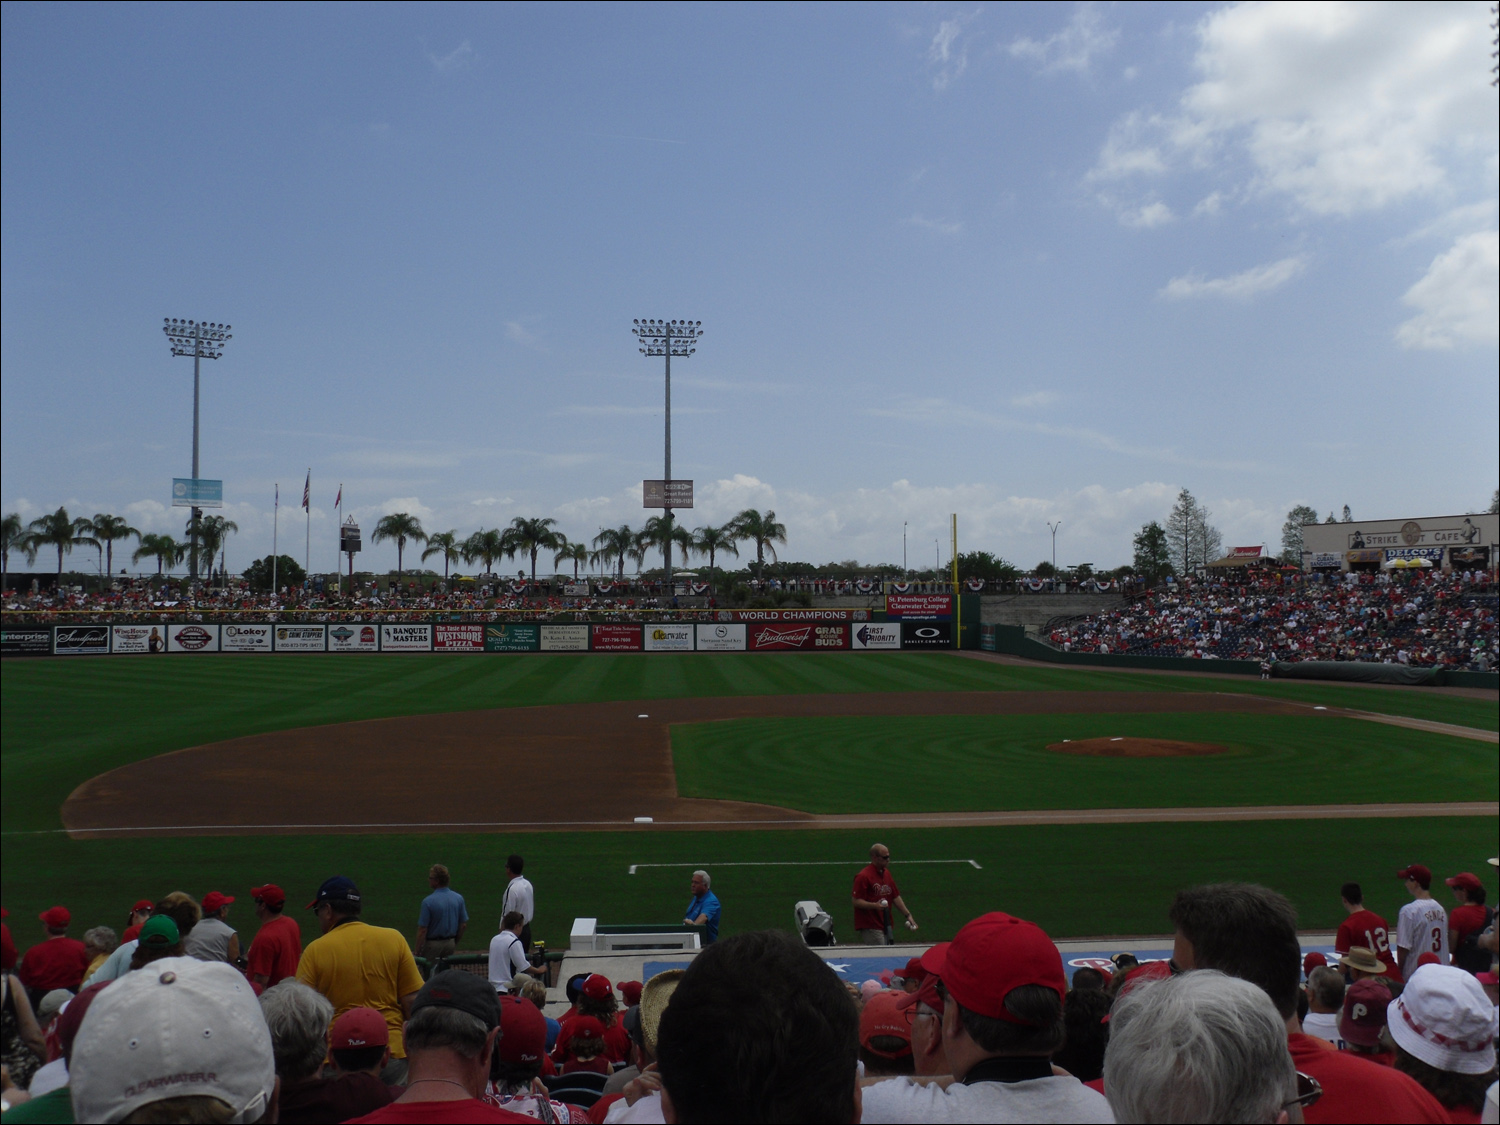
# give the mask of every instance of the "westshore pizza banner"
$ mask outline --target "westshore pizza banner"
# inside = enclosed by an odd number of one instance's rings
[[[306,625],[263,622],[34,626],[0,629],[0,657],[102,655],[431,652],[449,653],[620,652],[755,652],[928,650],[953,647],[956,630],[950,617],[928,614],[932,607],[924,604],[913,614],[887,622],[841,620],[813,610],[816,616],[747,621],[565,624],[521,623],[444,623],[430,624],[352,623]],[[799,611],[745,611],[755,613],[790,613]]]

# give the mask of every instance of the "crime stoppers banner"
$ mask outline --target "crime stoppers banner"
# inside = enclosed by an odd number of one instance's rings
[[[199,653],[219,651],[219,641],[220,625],[186,624],[170,624],[166,626],[167,642],[167,651],[177,653]]]
[[[541,652],[586,652],[589,648],[589,627],[585,625],[541,625],[540,630],[539,646]]]
[[[433,628],[433,650],[443,652],[480,652],[484,650],[484,626],[479,624],[435,624]]]
[[[901,625],[898,621],[884,623],[864,623],[856,624],[851,627],[851,647],[857,651],[884,650],[899,650],[901,646]]]
[[[592,650],[597,651],[642,651],[642,626],[638,624],[600,624],[592,626]]]
[[[111,650],[113,654],[158,654],[166,651],[165,627],[158,625],[137,625],[115,626],[111,628]]]
[[[743,624],[731,624],[722,623],[710,625],[696,625],[696,647],[698,651],[745,651],[747,647],[747,626]]]
[[[273,647],[272,636],[274,627],[268,623],[236,623],[222,626],[220,630],[220,651],[229,652],[271,652]]]
[[[646,651],[692,651],[694,647],[694,626],[690,624],[649,624],[644,626],[644,647]]]
[[[323,652],[326,648],[325,638],[326,630],[324,625],[276,625],[273,632],[274,646],[276,652]]]
[[[507,624],[486,624],[484,648],[486,652],[532,652],[539,650],[539,625],[530,623],[520,624]]]
[[[901,622],[901,649],[919,649],[952,648],[952,623],[948,621],[907,621]]]
[[[377,627],[373,624],[355,623],[328,626],[328,652],[373,652],[378,651]]]
[[[382,651],[430,651],[432,647],[432,626],[427,624],[410,625],[406,624],[381,624],[380,629],[380,647]]]
[[[748,651],[803,651],[847,649],[849,627],[843,624],[753,624],[748,627]]]

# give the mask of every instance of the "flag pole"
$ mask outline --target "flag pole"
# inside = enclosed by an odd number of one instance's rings
[[[337,533],[342,536],[342,482],[340,482],[336,503],[336,517]],[[342,568],[338,563],[336,551],[335,563],[336,583],[336,596],[341,596],[342,590]]]
[[[304,585],[304,594],[305,596],[311,579],[310,568],[310,468],[309,466],[304,493],[304,507],[306,514],[305,570]]]
[[[279,481],[275,486],[273,509],[273,577],[271,592],[273,600],[278,590],[277,581],[278,547],[279,511]]]

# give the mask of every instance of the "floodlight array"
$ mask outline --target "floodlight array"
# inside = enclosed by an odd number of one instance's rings
[[[701,321],[636,319],[632,331],[641,345],[638,350],[645,356],[690,356],[695,353],[697,339],[702,336]]]
[[[222,357],[224,347],[232,337],[230,333],[231,325],[165,317],[163,329],[170,342],[172,356],[218,359]]]

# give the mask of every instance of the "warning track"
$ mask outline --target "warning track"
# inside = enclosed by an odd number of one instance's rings
[[[672,760],[671,724],[763,717],[998,715],[1216,712],[1265,715],[1310,715],[1303,704],[1237,694],[1130,692],[910,692],[666,699],[444,713],[302,728],[234,739],[160,755],[94,777],[74,790],[62,807],[63,831],[80,838],[121,836],[540,831],[958,826],[1352,817],[1497,815],[1497,803],[1408,804],[819,815],[763,804],[678,797]],[[1494,733],[1444,726],[1443,732],[1494,741]],[[1390,721],[1390,717],[1329,709],[1323,714]],[[637,827],[633,819],[644,815],[655,823]]]

